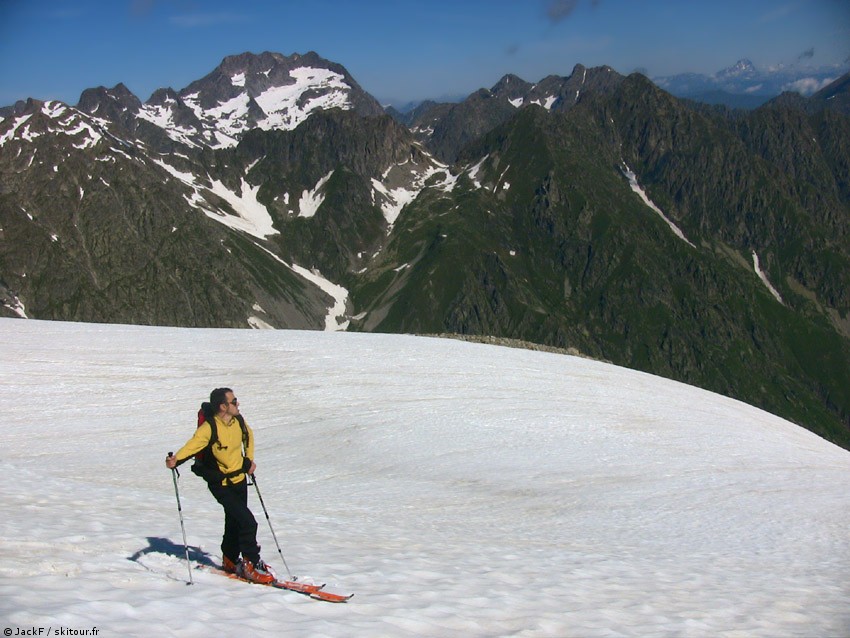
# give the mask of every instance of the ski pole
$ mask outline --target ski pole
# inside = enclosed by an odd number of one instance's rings
[[[251,474],[250,477],[254,485],[266,518],[270,528],[271,533],[277,548],[278,552],[287,571],[290,580],[295,580],[289,568],[283,555],[270,520],[269,515],[260,492],[256,478],[254,474]]]
[[[178,510],[180,521],[188,570],[189,574],[189,583],[186,585],[193,585],[193,580],[190,560],[189,557],[189,553],[181,505],[177,481],[178,472],[176,468],[172,468],[172,474],[176,497]],[[168,452],[169,457],[173,456],[173,452]]]

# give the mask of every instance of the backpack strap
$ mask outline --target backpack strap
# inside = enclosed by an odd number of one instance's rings
[[[244,419],[241,414],[235,416],[240,425],[242,432],[243,458],[247,453],[249,445],[249,438],[250,436]]]
[[[210,439],[207,448],[204,450],[212,450],[213,445],[218,442],[218,437],[216,421],[214,417],[205,421],[210,424],[211,434]]]

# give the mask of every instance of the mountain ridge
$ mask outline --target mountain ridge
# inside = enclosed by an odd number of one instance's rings
[[[529,341],[580,352],[724,393],[772,411],[850,447],[850,257],[848,246],[850,127],[846,114],[824,106],[826,98],[802,98],[804,107],[777,101],[750,113],[696,107],[660,89],[642,74],[620,75],[609,67],[575,67],[569,76],[550,76],[533,85],[512,75],[454,105],[427,105],[400,123],[367,96],[358,108],[354,101],[358,86],[342,67],[314,55],[246,54],[228,57],[211,73],[181,91],[161,89],[143,104],[122,85],[85,91],[78,106],[30,100],[0,122],[0,312],[7,316],[192,326],[326,328],[387,332],[459,333]],[[839,82],[828,93],[834,103],[847,89]]]

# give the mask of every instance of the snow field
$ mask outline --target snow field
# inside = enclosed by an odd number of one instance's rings
[[[195,330],[58,323],[2,319],[0,380],[14,407],[0,436],[0,464],[12,483],[0,495],[0,616],[8,626],[99,627],[102,634],[150,635],[201,636],[212,630],[319,636],[849,636],[850,551],[845,522],[850,519],[850,454],[795,425],[735,401],[651,376],[575,357],[408,336],[282,331]],[[257,479],[287,561],[294,574],[356,596],[344,606],[317,602],[297,594],[250,586],[195,569],[190,588],[172,480],[161,461],[191,435],[198,405],[218,385],[232,386],[257,437]],[[184,466],[179,486],[193,564],[218,561],[222,514],[201,481]],[[265,559],[285,574],[254,491],[250,495]]]

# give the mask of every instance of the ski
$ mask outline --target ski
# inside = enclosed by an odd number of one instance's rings
[[[340,603],[345,602],[351,598],[354,594],[343,595],[325,591],[321,587],[313,586],[304,586],[300,583],[292,581],[276,581],[269,584],[272,587],[306,594],[311,598],[328,602]]]
[[[353,593],[345,595],[329,592],[324,590],[325,584],[319,585],[300,583],[296,581],[284,580],[276,580],[268,585],[272,587],[306,594],[313,599],[336,603],[343,603],[353,597]]]
[[[333,593],[327,591],[321,590],[308,594],[312,599],[335,603],[343,603],[348,601],[355,594],[348,594],[346,595]]]
[[[276,580],[269,583],[254,583],[237,575],[237,574],[225,571],[221,567],[206,565],[199,565],[198,568],[209,572],[227,577],[231,579],[251,584],[256,584],[304,594],[316,600],[320,600],[328,602],[339,603],[345,602],[351,598],[353,594],[346,595],[329,592],[323,590],[324,584],[318,585],[314,584],[297,582],[296,580]]]

